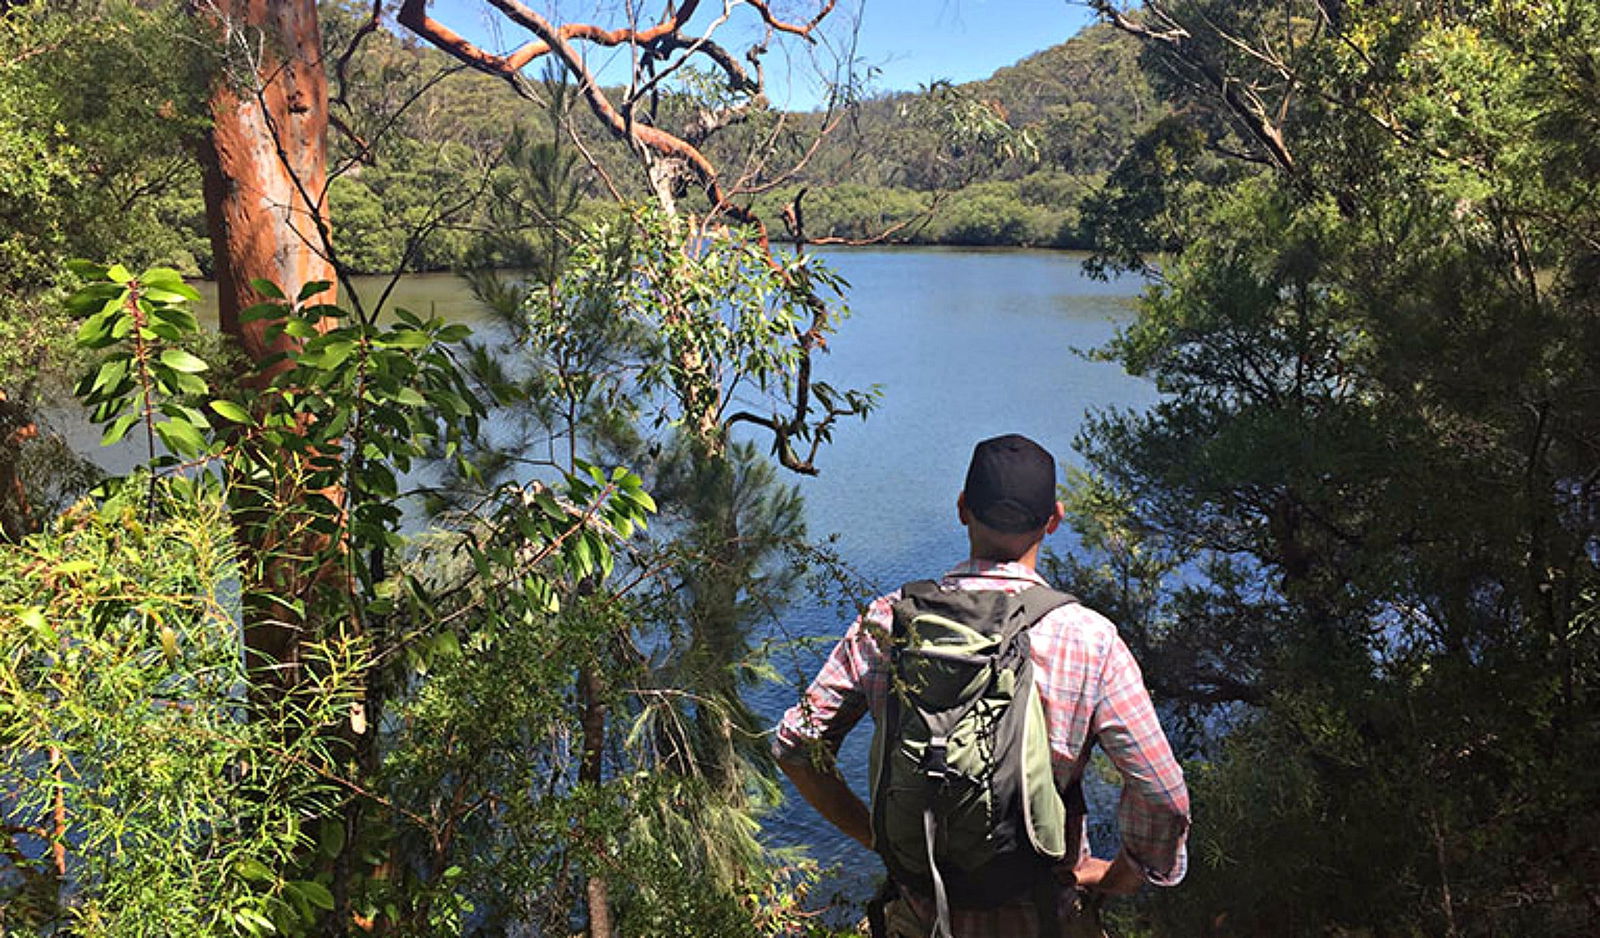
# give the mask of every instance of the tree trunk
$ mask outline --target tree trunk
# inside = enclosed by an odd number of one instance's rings
[[[38,436],[38,426],[28,408],[9,398],[4,389],[0,387],[0,542],[17,543],[26,535],[34,532],[37,526],[33,516],[27,490],[22,478],[20,466],[23,445]]]
[[[579,768],[578,781],[598,787],[603,779],[603,763],[606,711],[602,679],[598,671],[591,665],[580,669],[578,681],[581,707],[582,756]],[[588,938],[612,938],[614,930],[609,892],[609,881],[607,876],[596,874],[589,877],[586,886],[586,897],[589,915]]]
[[[215,264],[221,331],[234,338],[253,363],[292,347],[287,335],[270,342],[265,337],[266,322],[240,323],[240,311],[261,299],[249,285],[255,277],[274,281],[291,295],[306,282],[335,280],[322,237],[329,221],[325,199],[329,100],[315,0],[220,0],[213,16],[227,44],[223,70],[214,83],[210,104],[213,125],[202,146],[207,217]],[[259,386],[271,378],[271,370],[253,378]]]
[[[271,280],[292,298],[305,283],[336,279],[326,251],[328,88],[315,0],[219,0],[199,8],[225,46],[210,98],[212,126],[200,147],[208,225],[214,256],[220,327],[252,363],[243,377],[246,386],[264,389],[288,362],[267,363],[271,356],[293,349],[298,341],[284,334],[268,339],[268,321],[241,322],[240,312],[263,298],[250,286],[253,279]],[[238,495],[234,515],[245,559],[245,637],[247,664],[261,676],[266,697],[280,697],[298,682],[299,646],[308,625],[307,605],[292,606],[283,600],[303,599],[323,577],[320,564],[304,558],[326,554],[326,539],[304,533],[302,519],[284,516],[283,508],[297,500],[291,467],[276,490]],[[265,510],[264,502],[276,502],[276,510]],[[333,302],[331,291],[318,300]]]

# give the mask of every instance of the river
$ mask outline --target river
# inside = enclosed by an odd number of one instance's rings
[[[835,548],[865,581],[884,591],[910,579],[937,575],[965,556],[965,537],[955,518],[955,501],[974,442],[1009,431],[1029,435],[1067,464],[1074,459],[1071,442],[1091,409],[1147,407],[1157,397],[1152,385],[1073,353],[1104,343],[1127,318],[1142,283],[1132,278],[1103,283],[1082,275],[1081,256],[1059,252],[922,248],[874,248],[818,252],[850,285],[847,296],[850,313],[817,363],[817,377],[841,388],[881,384],[884,398],[868,420],[843,423],[818,458],[819,476],[799,479],[812,538],[836,535]],[[810,845],[813,858],[852,872],[878,869],[876,858],[843,837],[789,791],[790,801],[766,826],[774,845]],[[446,274],[406,277],[391,302],[473,324],[481,318],[461,281]],[[762,688],[753,702],[774,722],[827,650],[824,642],[804,646],[775,662],[791,682]],[[778,638],[832,637],[845,627],[833,605],[801,596],[770,629]],[[847,741],[842,760],[854,785],[863,793],[869,727],[864,726]],[[100,453],[100,462],[116,471],[136,456]],[[356,283],[369,302],[381,289],[376,279]],[[92,449],[93,432],[80,424],[72,435]],[[856,895],[861,879],[846,876],[845,891]],[[1064,533],[1051,540],[1056,550],[1071,548]]]

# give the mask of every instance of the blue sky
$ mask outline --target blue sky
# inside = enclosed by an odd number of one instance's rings
[[[799,109],[814,106],[822,93],[816,74],[849,51],[850,27],[859,21],[854,50],[856,61],[879,70],[873,84],[877,90],[910,90],[939,77],[962,82],[988,77],[996,69],[1069,38],[1094,18],[1084,5],[1066,0],[841,0],[829,19],[826,40],[814,50],[795,40],[775,44],[766,61],[769,93],[777,106]],[[526,35],[481,0],[434,0],[431,15],[468,38],[502,52],[515,48]],[[626,3],[579,0],[528,3],[551,18],[565,16],[615,27],[624,23]],[[733,19],[715,35],[740,54],[759,34],[748,26],[757,21],[752,10],[736,9]],[[820,6],[820,0],[773,0],[773,10],[801,20]],[[624,74],[627,53],[603,49],[590,54],[612,64],[601,73],[614,81]],[[723,9],[720,0],[704,0],[696,23],[702,26]],[[662,3],[645,0],[635,5],[654,16]]]

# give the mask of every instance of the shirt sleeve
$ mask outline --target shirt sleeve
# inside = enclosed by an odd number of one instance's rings
[[[1190,801],[1183,775],[1159,722],[1137,663],[1120,637],[1114,638],[1102,672],[1100,697],[1092,717],[1091,730],[1124,779],[1117,814],[1123,850],[1145,873],[1148,880],[1156,885],[1176,885],[1185,876],[1187,864],[1186,840],[1190,822]]]
[[[835,755],[844,738],[867,711],[870,686],[874,680],[882,680],[882,656],[879,639],[887,632],[893,595],[875,600],[865,614],[854,622],[834,648],[801,699],[785,713],[776,729],[773,746],[774,754],[780,761],[800,757],[819,742]]]

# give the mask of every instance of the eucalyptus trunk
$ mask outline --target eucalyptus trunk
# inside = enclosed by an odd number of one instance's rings
[[[214,258],[220,328],[247,357],[245,386],[264,389],[290,362],[271,358],[294,349],[299,341],[284,333],[268,335],[269,320],[242,321],[241,312],[264,298],[250,284],[257,279],[272,281],[293,297],[307,282],[336,280],[327,249],[327,142],[329,99],[316,0],[219,0],[196,8],[223,44],[221,66],[213,80],[209,104],[212,124],[200,147],[208,225]],[[340,574],[327,537],[308,533],[293,507],[306,495],[294,485],[295,467],[280,465],[272,454],[261,454],[282,480],[273,488],[236,494],[235,515],[245,559],[245,637],[247,662],[275,697],[297,684],[301,642],[311,624],[309,594],[319,583],[338,582]],[[331,288],[318,301],[333,303]]]

